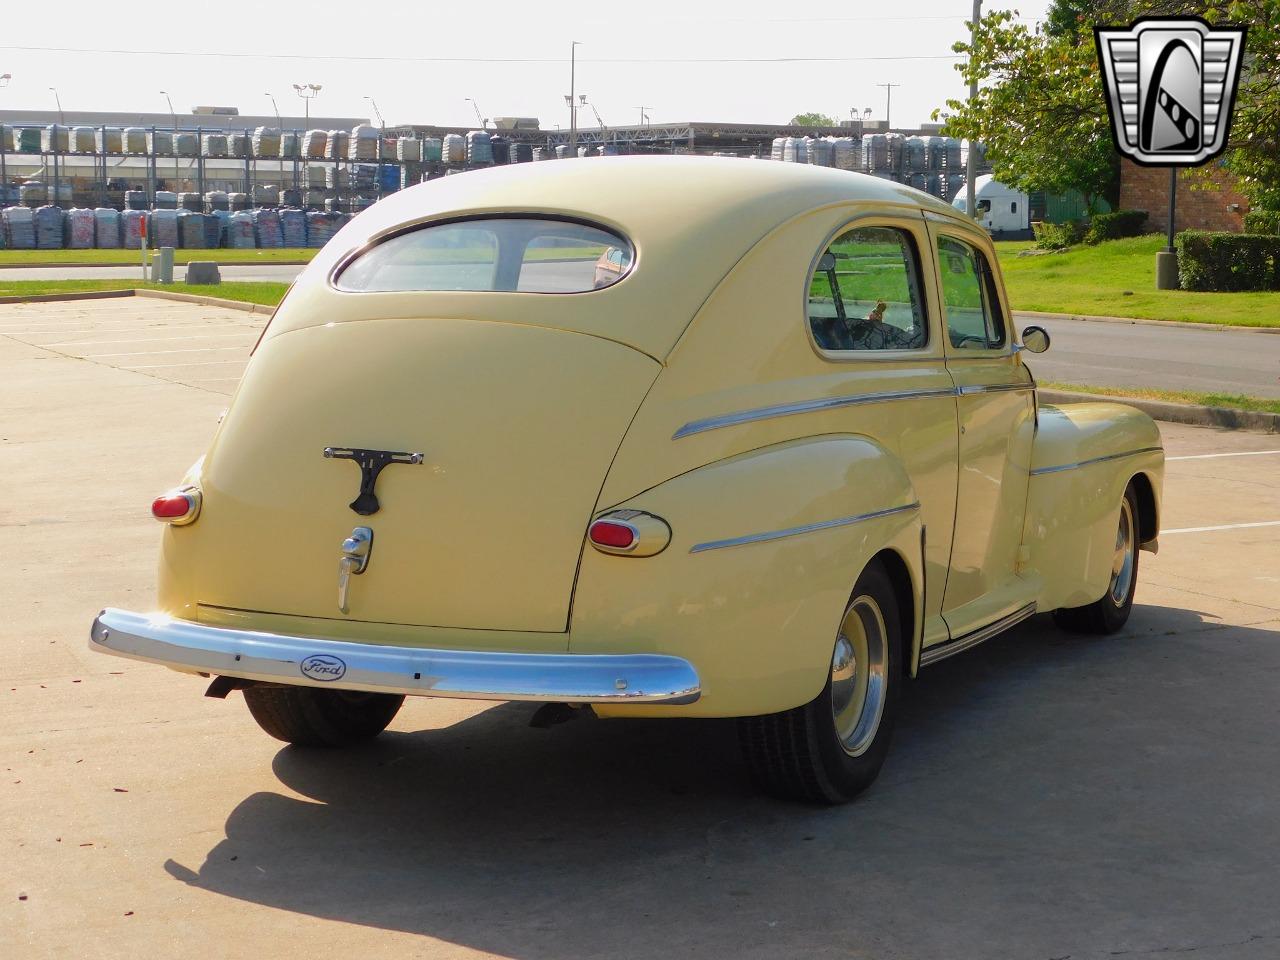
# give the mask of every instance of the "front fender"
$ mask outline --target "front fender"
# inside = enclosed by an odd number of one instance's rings
[[[697,703],[681,707],[612,706],[600,712],[634,716],[742,716],[782,711],[810,701],[825,685],[837,630],[857,576],[876,554],[887,549],[898,553],[912,580],[913,623],[920,624],[921,542],[918,502],[906,472],[892,454],[866,437],[834,435],[773,445],[695,469],[663,483],[614,508],[640,509],[665,518],[672,530],[671,544],[659,555],[643,558],[608,555],[586,548],[573,603],[569,647],[572,652],[664,652],[687,658],[699,673],[703,694]]]

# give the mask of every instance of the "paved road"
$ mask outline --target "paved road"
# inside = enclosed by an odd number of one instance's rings
[[[1094,386],[1146,387],[1203,392],[1221,392],[1280,398],[1280,335],[1193,329],[1180,326],[1088,322],[1076,320],[1042,320],[1018,316],[1018,327],[1037,322],[1050,332],[1054,343],[1049,353],[1031,359],[1030,366],[1039,379]],[[43,279],[139,278],[139,269],[131,267],[0,269],[0,280]],[[297,266],[263,264],[222,266],[221,271],[225,280],[289,282],[303,269]],[[573,286],[581,264],[540,264],[546,285]],[[181,282],[184,268],[176,267],[175,276]]]
[[[1224,393],[1280,398],[1280,334],[1195,329],[1182,326],[1018,318],[1019,328],[1034,322],[1048,330],[1053,341],[1049,352],[1029,358],[1028,364],[1039,380],[1103,386],[1128,386]]]
[[[1277,438],[1162,424],[1170,457],[1160,555],[1142,554],[1136,612],[1122,635],[1103,639],[1065,635],[1046,616],[925,672],[906,692],[893,750],[881,779],[859,802],[836,810],[773,802],[748,786],[730,722],[579,721],[547,730],[529,728],[530,707],[411,699],[386,734],[365,749],[325,752],[284,747],[256,729],[240,698],[204,699],[202,680],[87,651],[86,626],[103,604],[145,609],[152,603],[158,531],[145,506],[203,451],[225,401],[223,356],[240,356],[254,335],[250,315],[194,305],[126,301],[0,306],[0,407],[8,413],[0,443],[6,483],[0,518],[9,565],[0,586],[4,684],[0,684],[0,956],[27,959],[172,957],[215,942],[217,956],[275,956],[284,936],[299,955],[532,960],[690,956],[747,960],[786,957],[937,960],[1194,956],[1222,960],[1273,960],[1280,937],[1274,887],[1280,843],[1280,740],[1275,735],[1275,678],[1280,670],[1280,527],[1243,525],[1280,521]]]

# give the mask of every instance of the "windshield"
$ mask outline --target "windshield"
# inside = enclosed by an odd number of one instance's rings
[[[338,289],[349,292],[456,291],[496,291],[542,293],[581,293],[609,286],[627,275],[634,258],[630,242],[601,227],[565,220],[511,217],[474,219],[427,226],[396,235],[372,247],[347,265],[335,280]]]

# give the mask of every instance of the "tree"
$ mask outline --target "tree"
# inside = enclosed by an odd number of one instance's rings
[[[808,112],[795,115],[790,121],[792,125],[799,126],[809,126],[813,127],[820,126],[837,126],[838,122],[836,119],[820,112]]]
[[[945,116],[947,133],[983,142],[997,179],[1023,190],[1079,189],[1090,203],[1108,187],[1117,163],[1091,29],[1097,25],[1126,25],[1139,16],[1202,16],[1207,22],[1248,26],[1246,54],[1224,166],[1239,178],[1242,190],[1256,206],[1280,209],[1280,0],[1054,0],[1043,29],[1031,30],[1007,11],[995,11],[981,18],[971,42],[956,43],[952,49],[968,58],[956,67],[966,80],[980,83],[979,94],[972,102],[951,100],[934,117]]]
[[[947,100],[946,111],[935,111],[934,118],[943,117],[947,134],[983,143],[996,179],[1023,191],[1063,192],[1078,188],[1091,210],[1114,179],[1118,159],[1112,143],[1104,94],[1091,35],[1085,44],[1079,16],[1073,17],[1064,9],[1054,35],[1016,21],[1014,11],[994,11],[981,18],[971,42],[958,42],[952,49],[968,58],[956,67],[967,81],[980,83],[977,97],[969,101]]]

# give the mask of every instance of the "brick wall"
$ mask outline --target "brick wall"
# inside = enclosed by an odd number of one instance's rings
[[[1219,231],[1241,232],[1243,228],[1243,215],[1249,208],[1247,201],[1235,188],[1234,179],[1212,160],[1208,166],[1208,185],[1199,172],[1187,177],[1179,174],[1176,202],[1176,230],[1201,229]],[[1149,213],[1148,225],[1152,230],[1166,231],[1168,227],[1169,173],[1167,169],[1140,166],[1122,158],[1119,208],[1145,210]],[[1232,204],[1238,205],[1238,212],[1229,209]]]

